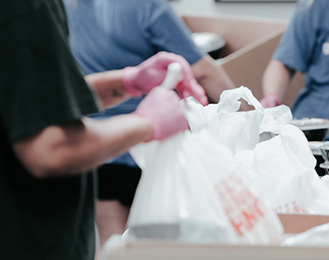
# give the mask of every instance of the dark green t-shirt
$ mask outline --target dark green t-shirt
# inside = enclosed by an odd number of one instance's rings
[[[0,259],[21,260],[76,260],[92,260],[95,248],[95,175],[91,172],[64,178],[38,179],[32,176],[17,158],[12,148],[12,143],[22,137],[39,132],[50,125],[58,125],[80,120],[83,115],[98,112],[97,100],[89,87],[84,80],[80,70],[70,51],[65,14],[61,0],[8,0],[0,2],[0,249]]]

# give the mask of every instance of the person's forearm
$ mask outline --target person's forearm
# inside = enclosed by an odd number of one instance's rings
[[[124,115],[101,121],[85,118],[82,122],[68,125],[64,127],[49,127],[38,135],[19,141],[14,144],[14,149],[23,163],[31,172],[35,177],[52,177],[76,174],[84,171],[89,170],[105,161],[109,158],[126,151],[136,144],[150,139],[153,132],[151,124],[147,119],[133,115]]]
[[[130,95],[126,92],[124,87],[122,83],[122,70],[112,70],[114,71],[109,71],[91,74],[85,76],[85,79],[89,85],[93,88],[99,97],[101,101],[104,108],[114,105],[121,102],[130,97]]]
[[[274,94],[282,101],[289,85],[292,77],[294,75],[294,71],[288,68],[280,62],[276,60],[272,60],[268,65],[264,73],[264,75],[262,81],[262,85],[263,95],[265,96],[270,94]]]
[[[204,88],[210,102],[218,102],[220,95],[223,91],[228,89],[232,89],[236,87],[225,71],[223,67],[218,66],[215,62],[209,55],[205,55],[203,58],[196,63],[192,65],[193,74],[197,80]]]

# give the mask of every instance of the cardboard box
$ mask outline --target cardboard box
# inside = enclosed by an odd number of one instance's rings
[[[264,71],[271,58],[274,51],[283,33],[287,26],[287,22],[259,19],[228,17],[211,17],[183,16],[183,19],[192,32],[211,32],[219,34],[226,42],[226,46],[222,49],[220,54],[221,64],[224,68],[237,87],[243,85],[249,88],[253,91],[254,96],[258,99],[262,98],[261,82]],[[297,94],[304,85],[304,75],[297,73],[293,80],[291,85],[286,94],[283,103],[289,106],[291,106]]]
[[[186,244],[170,242],[148,241],[141,241],[128,244],[123,247],[112,252],[107,260],[213,260],[217,259],[226,260],[261,260],[265,259],[272,260],[325,260],[329,259],[329,248],[319,247],[292,247],[270,246],[215,245],[205,244]],[[312,227],[329,222],[329,216],[303,215],[299,215],[279,214],[280,219],[284,227],[285,233],[297,233],[302,232]]]
[[[307,215],[285,214],[278,214],[280,220],[283,226],[285,235],[286,234],[297,234],[303,232],[304,232],[309,229],[329,222],[329,216],[317,215]]]

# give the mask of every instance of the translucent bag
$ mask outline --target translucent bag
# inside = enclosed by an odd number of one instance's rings
[[[251,91],[246,87],[242,86],[239,88],[223,91],[218,104],[211,104],[204,107],[192,98],[187,99],[187,108],[186,115],[193,133],[205,127],[210,127],[215,133],[216,137],[216,141],[227,147],[234,153],[243,150],[249,150],[254,149],[255,145],[260,142],[260,135],[265,132],[278,133],[283,125],[290,123],[292,119],[291,111],[288,107],[284,105],[269,109],[264,109],[260,103],[253,95]],[[240,99],[244,100],[256,109],[249,111],[238,111],[241,104]]]
[[[312,153],[307,140],[302,131],[296,127],[288,124],[282,127],[281,132],[278,136],[257,145],[254,150],[244,151],[239,151],[235,156],[243,171],[245,176],[249,178],[251,184],[255,189],[271,206],[277,213],[304,214],[316,214],[329,215],[329,188],[324,181],[321,181],[315,170],[316,160]]]
[[[155,141],[137,146],[130,150],[133,157],[142,170],[142,176],[138,186],[128,220],[128,230],[126,234],[130,239],[169,239],[183,242],[244,244],[268,244],[279,242],[282,232],[282,226],[276,214],[265,204],[261,198],[257,197],[246,181],[242,177],[232,154],[225,146],[213,141],[215,137],[210,129],[204,129],[195,133],[185,132],[164,141]]]

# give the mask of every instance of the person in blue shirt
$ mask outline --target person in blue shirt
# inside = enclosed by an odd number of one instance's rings
[[[297,3],[294,15],[277,48],[273,56],[264,73],[263,80],[263,87],[264,97],[261,101],[264,107],[272,107],[281,104],[286,91],[292,78],[296,71],[301,72],[305,74],[305,86],[298,95],[292,107],[293,116],[297,119],[308,118],[324,118],[329,119],[329,111],[328,107],[329,101],[329,18],[328,14],[329,10],[329,0],[302,0]]]
[[[236,87],[222,68],[217,66],[214,60],[208,55],[202,52],[195,44],[191,38],[191,32],[181,18],[176,15],[167,0],[80,0],[75,4],[70,4],[69,0],[65,2],[68,18],[70,33],[70,40],[74,55],[81,64],[87,74],[137,65],[157,52],[164,51],[175,53],[183,56],[192,66],[193,75],[204,88],[210,101],[217,102],[222,90]],[[102,243],[113,233],[120,233],[124,232],[129,210],[140,176],[140,170],[128,153],[106,162],[99,170],[99,201],[97,206],[98,214],[98,225]],[[139,98],[133,98],[120,105],[111,108],[102,113],[90,115],[91,117],[101,119],[132,112],[143,97]]]

